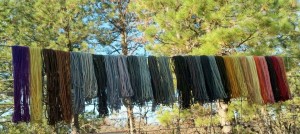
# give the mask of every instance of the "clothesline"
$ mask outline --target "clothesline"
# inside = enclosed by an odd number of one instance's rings
[[[293,56],[295,55],[292,55],[288,56],[282,56],[280,57],[289,58],[300,58],[300,56],[295,56],[297,55]],[[4,45],[0,45],[0,47],[11,47],[13,46]],[[178,55],[174,55],[172,56],[164,56],[167,57],[171,58]],[[194,55],[180,55],[183,56],[196,56]],[[82,53],[86,53],[88,52],[84,52]],[[134,55],[129,55],[132,56]],[[144,56],[147,57],[149,56]],[[226,56],[225,54],[224,56]]]

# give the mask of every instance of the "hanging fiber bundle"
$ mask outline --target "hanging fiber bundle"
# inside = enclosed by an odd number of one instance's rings
[[[145,57],[138,57],[141,77],[141,86],[143,90],[142,89],[143,93],[143,101],[144,99],[146,103],[147,102],[153,100],[153,94],[151,84],[151,78],[148,65],[147,60],[147,58]],[[169,83],[165,83],[166,85]],[[167,87],[166,89],[168,89]]]
[[[209,101],[214,101],[218,99],[223,99],[227,97],[227,96],[224,90],[221,79],[216,62],[214,58],[215,57],[209,56],[201,56],[201,62],[204,74],[207,91],[209,97]]]
[[[140,105],[144,105],[146,101],[147,102],[153,99],[153,95],[151,86],[151,82],[149,69],[147,63],[147,58],[145,57],[129,56],[127,57],[128,67],[128,71],[130,75],[130,79],[134,94],[132,98],[133,102],[138,104]]]
[[[274,103],[274,98],[272,90],[272,86],[271,85],[269,73],[267,64],[264,57],[260,56],[255,56],[254,58],[256,65],[258,76],[260,83],[260,87],[261,91],[260,92],[263,100],[265,104],[270,103]]]
[[[128,98],[129,96],[129,98],[133,96],[133,91],[131,85],[129,74],[128,72],[127,61],[125,56],[118,56],[117,58],[119,78],[119,87],[121,95],[124,98]]]
[[[188,65],[186,60],[185,57],[181,56],[174,56],[173,58],[175,69],[175,74],[177,78],[177,87],[179,91],[179,97],[181,98],[180,102],[181,106],[181,108],[186,109],[186,108],[190,108],[192,100],[192,94],[191,96],[192,88],[191,78]]]
[[[102,117],[106,116],[108,115],[107,98],[106,90],[107,86],[107,78],[105,64],[105,60],[103,55],[93,55],[93,59],[95,74],[97,80],[98,90],[98,95],[97,93],[98,99],[98,108],[99,116]]]
[[[267,63],[269,72],[270,80],[272,88],[273,94],[275,101],[276,102],[280,101],[280,91],[277,80],[276,73],[273,63],[272,56],[266,56],[265,59]]]
[[[278,86],[280,95],[280,101],[285,101],[292,98],[291,97],[291,96],[289,88],[287,83],[287,79],[286,77],[284,63],[282,58],[280,57],[272,56],[271,59],[272,57],[273,68],[274,66],[277,82],[278,82]]]
[[[227,77],[227,73],[225,64],[224,60],[222,56],[215,56],[215,58],[218,68],[222,82],[224,89],[225,92],[227,96],[228,97],[224,98],[224,102],[226,102],[226,103],[230,101],[230,94],[231,96],[230,89],[230,85],[229,81]]]
[[[60,100],[61,100],[62,116],[63,120],[67,123],[71,123],[72,119],[73,112],[72,108],[71,83],[71,78],[70,57],[70,53],[68,52],[59,51],[55,51],[56,53],[57,63],[58,69],[57,73],[59,74],[59,88],[60,88],[59,92]]]
[[[46,104],[48,116],[48,122],[50,125],[54,125],[58,122],[62,120],[62,111],[61,102],[59,94],[60,93],[59,82],[59,78],[58,69],[57,60],[56,56],[55,51],[48,49],[43,49],[42,52],[43,54],[44,68],[47,78],[47,99]]]
[[[243,97],[247,97],[248,95],[248,90],[245,82],[245,78],[243,72],[239,58],[240,57],[233,56],[232,58],[234,65],[235,74],[238,81],[236,82],[239,84],[240,92],[242,96]]]
[[[202,102],[200,103],[207,102],[209,100],[206,89],[205,80],[202,68],[201,61],[200,57],[198,56],[186,56],[190,73],[193,86],[192,91],[195,103],[196,102]]]
[[[29,59],[30,61],[29,49],[28,47],[14,46],[12,47],[13,67],[14,89],[14,110],[13,117],[12,121],[16,123],[21,122],[19,121],[29,122],[30,118],[29,107],[29,80]]]
[[[240,60],[243,71],[244,76],[248,91],[248,96],[247,98],[249,103],[251,104],[253,103],[262,104],[263,102],[260,92],[260,88],[259,81],[257,73],[256,65],[254,60],[253,57],[247,56],[249,57],[240,57]]]
[[[281,79],[282,77],[284,84],[283,82],[283,87],[284,87],[286,91],[285,90],[284,98],[290,99],[292,98],[288,83],[287,77],[286,75],[286,71],[284,61],[282,57],[277,57],[277,59],[279,63],[282,75]]]
[[[223,57],[226,69],[227,74],[227,78],[230,84],[231,99],[232,98],[236,98],[241,97],[241,95],[238,82],[237,82],[238,80],[235,74],[234,65],[232,58],[228,56],[225,56]]]
[[[129,56],[127,57],[128,71],[130,78],[131,85],[133,90],[134,94],[132,98],[133,103],[135,103],[139,105],[143,105],[144,103],[142,90],[143,90],[141,86],[141,70],[138,57],[136,56]]]
[[[31,122],[40,123],[42,122],[43,107],[42,102],[42,62],[41,49],[37,48],[30,48],[30,108]]]
[[[71,74],[73,95],[73,101],[74,99],[73,106],[74,114],[79,114],[83,112],[84,110],[85,104],[85,100],[90,100],[95,97],[97,96],[97,90],[98,86],[97,85],[97,81],[95,76],[94,67],[92,66],[93,62],[92,56],[91,54],[83,53],[71,52]]]
[[[119,81],[118,64],[118,60],[117,56],[104,56],[105,62],[105,66],[107,77],[107,101],[108,105],[111,110],[116,110],[118,111],[121,107],[121,97],[119,89]]]
[[[161,80],[159,88],[160,87],[161,87],[160,91],[163,93],[161,94],[163,98],[162,104],[167,105],[173,104],[176,101],[174,88],[173,79],[170,68],[169,61],[170,61],[169,57],[161,56],[162,57],[157,57],[157,59],[159,66],[159,76],[161,77],[160,80]]]
[[[161,104],[163,103],[165,99],[164,98],[163,99],[164,95],[162,95],[162,92],[160,87],[161,83],[160,79],[161,77],[159,73],[159,69],[157,61],[157,58],[154,56],[149,56],[148,58],[149,70],[151,77],[151,81],[153,96],[154,100],[153,104],[156,105]]]

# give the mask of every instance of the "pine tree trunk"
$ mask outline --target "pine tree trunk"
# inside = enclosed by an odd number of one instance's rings
[[[134,106],[132,105],[131,98],[124,98],[123,100],[125,107],[126,105],[127,110],[128,122],[127,121],[128,127],[129,129],[131,134],[136,133],[135,126],[135,121],[133,112],[133,108]],[[122,31],[121,33],[121,37],[122,41],[121,40],[122,51],[123,55],[128,55],[128,45],[126,40],[127,36],[126,31]]]
[[[222,133],[227,134],[231,132],[232,131],[232,127],[229,125],[227,125],[231,122],[227,121],[227,116],[226,114],[228,110],[228,104],[225,103],[220,101],[218,104],[218,113],[220,117],[220,121],[222,128]]]

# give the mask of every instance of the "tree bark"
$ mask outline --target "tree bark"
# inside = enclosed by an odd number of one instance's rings
[[[218,106],[218,113],[220,117],[220,121],[222,128],[222,133],[227,134],[231,132],[232,130],[232,128],[229,124],[231,123],[227,121],[226,116],[227,116],[226,114],[228,110],[228,104],[227,104],[223,102],[219,101]]]

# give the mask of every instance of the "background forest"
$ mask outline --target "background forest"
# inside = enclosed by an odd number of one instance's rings
[[[130,1],[126,0],[34,0],[0,0],[0,111],[0,133],[74,133],[78,132],[82,133],[125,132],[134,131],[138,133],[266,133],[300,133],[300,26],[299,1],[295,0],[157,0]],[[275,55],[284,56],[290,88],[292,92],[293,99],[286,102],[264,105],[248,104],[246,98],[233,100],[229,103],[219,102],[208,104],[198,104],[187,110],[180,110],[176,104],[172,107],[160,106],[153,112],[150,104],[143,107],[127,105],[118,113],[112,113],[109,117],[101,118],[97,116],[97,101],[87,102],[85,114],[78,117],[79,125],[70,125],[62,122],[54,126],[47,125],[46,116],[42,124],[25,123],[13,124],[11,118],[13,107],[13,98],[11,52],[10,48],[4,46],[19,45],[32,47],[49,48],[57,50],[87,52],[97,54],[114,55],[139,55],[144,56],[153,55],[157,56],[192,55]],[[132,124],[128,123],[131,119]]]

